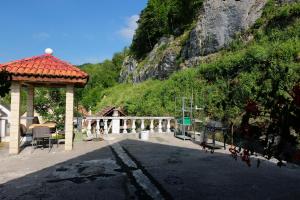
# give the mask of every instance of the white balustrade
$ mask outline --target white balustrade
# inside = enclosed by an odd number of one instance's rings
[[[145,128],[144,119],[141,119],[141,130],[142,132]]]
[[[123,132],[125,135],[127,132],[127,121],[128,120],[124,119]]]
[[[169,119],[167,119],[167,133],[171,133],[170,127],[171,129],[171,122],[170,124],[171,120]]]
[[[107,135],[108,133],[108,120],[106,119],[104,119],[104,134]]]
[[[158,133],[162,133],[163,132],[162,129],[162,119],[159,119],[158,132]]]
[[[99,136],[100,134],[100,121],[98,118],[96,121],[96,135]]]
[[[150,126],[150,132],[153,133],[154,131],[154,121],[155,120],[151,119]]]
[[[131,123],[131,129],[132,129],[131,133],[135,133],[137,132],[136,127],[137,129],[136,122],[137,120],[141,120],[141,131],[145,130],[145,120],[149,120],[150,122],[150,132],[153,133],[155,132],[155,128],[154,124],[155,120],[158,120],[158,128],[157,132],[159,133],[163,133],[163,128],[166,128],[166,132],[169,133],[171,132],[171,120],[175,120],[174,119],[173,117],[129,117],[131,116],[125,117],[95,117],[91,116],[86,118],[88,122],[87,129],[87,136],[90,137],[95,137],[92,133],[92,121],[96,121],[95,128],[97,136],[102,133],[101,132],[101,127],[104,128],[104,133],[105,135],[109,134],[109,128],[107,127],[111,127],[113,123],[112,124],[113,121],[122,120],[124,121],[123,127],[123,133],[125,134],[129,132],[127,132],[128,124],[127,124],[130,119]],[[163,123],[163,121],[165,121],[168,123]],[[121,130],[119,130],[119,133],[121,133]],[[101,122],[99,121],[103,121],[103,123]],[[114,134],[113,131],[112,134]]]
[[[93,137],[92,132],[91,120],[89,118],[88,122],[87,131],[87,137],[89,138]]]
[[[132,121],[132,133],[136,133],[136,123],[135,125],[136,120],[134,118]]]

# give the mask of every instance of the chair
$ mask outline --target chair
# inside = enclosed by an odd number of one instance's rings
[[[27,134],[27,129],[25,125],[21,124],[20,125],[20,135],[21,137],[25,137]]]
[[[50,130],[51,134],[56,133],[56,131],[57,123],[53,121],[47,121],[42,124],[50,128]]]
[[[43,143],[44,139],[48,139],[49,141],[49,153],[51,149],[51,135],[50,128],[46,126],[41,126],[37,127],[34,127],[32,130],[32,147],[34,150],[34,142],[37,148],[38,144],[39,143],[37,142],[42,141]]]

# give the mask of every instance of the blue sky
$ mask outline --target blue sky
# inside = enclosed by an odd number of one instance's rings
[[[45,49],[49,47],[54,50],[54,55],[73,64],[92,63],[96,63],[111,58],[114,53],[120,51],[126,46],[130,45],[138,17],[141,10],[146,6],[147,0],[0,0],[0,63],[43,54]]]

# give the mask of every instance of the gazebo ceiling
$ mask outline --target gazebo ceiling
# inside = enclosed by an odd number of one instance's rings
[[[46,52],[46,54],[42,55],[15,61],[3,64],[0,64],[0,70],[4,69],[9,72],[12,76],[12,81],[18,81],[26,83],[31,83],[51,85],[72,84],[79,86],[83,86],[87,83],[89,75],[78,68],[68,63],[61,60]]]

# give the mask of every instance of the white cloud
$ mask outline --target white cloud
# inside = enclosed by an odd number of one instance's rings
[[[133,38],[135,31],[136,30],[138,26],[137,22],[139,19],[139,15],[134,15],[132,16],[127,18],[126,21],[126,26],[122,28],[119,32],[119,33],[123,38],[131,40]]]
[[[38,40],[42,40],[43,41],[49,39],[51,37],[49,33],[44,32],[41,32],[33,34],[33,38]]]

